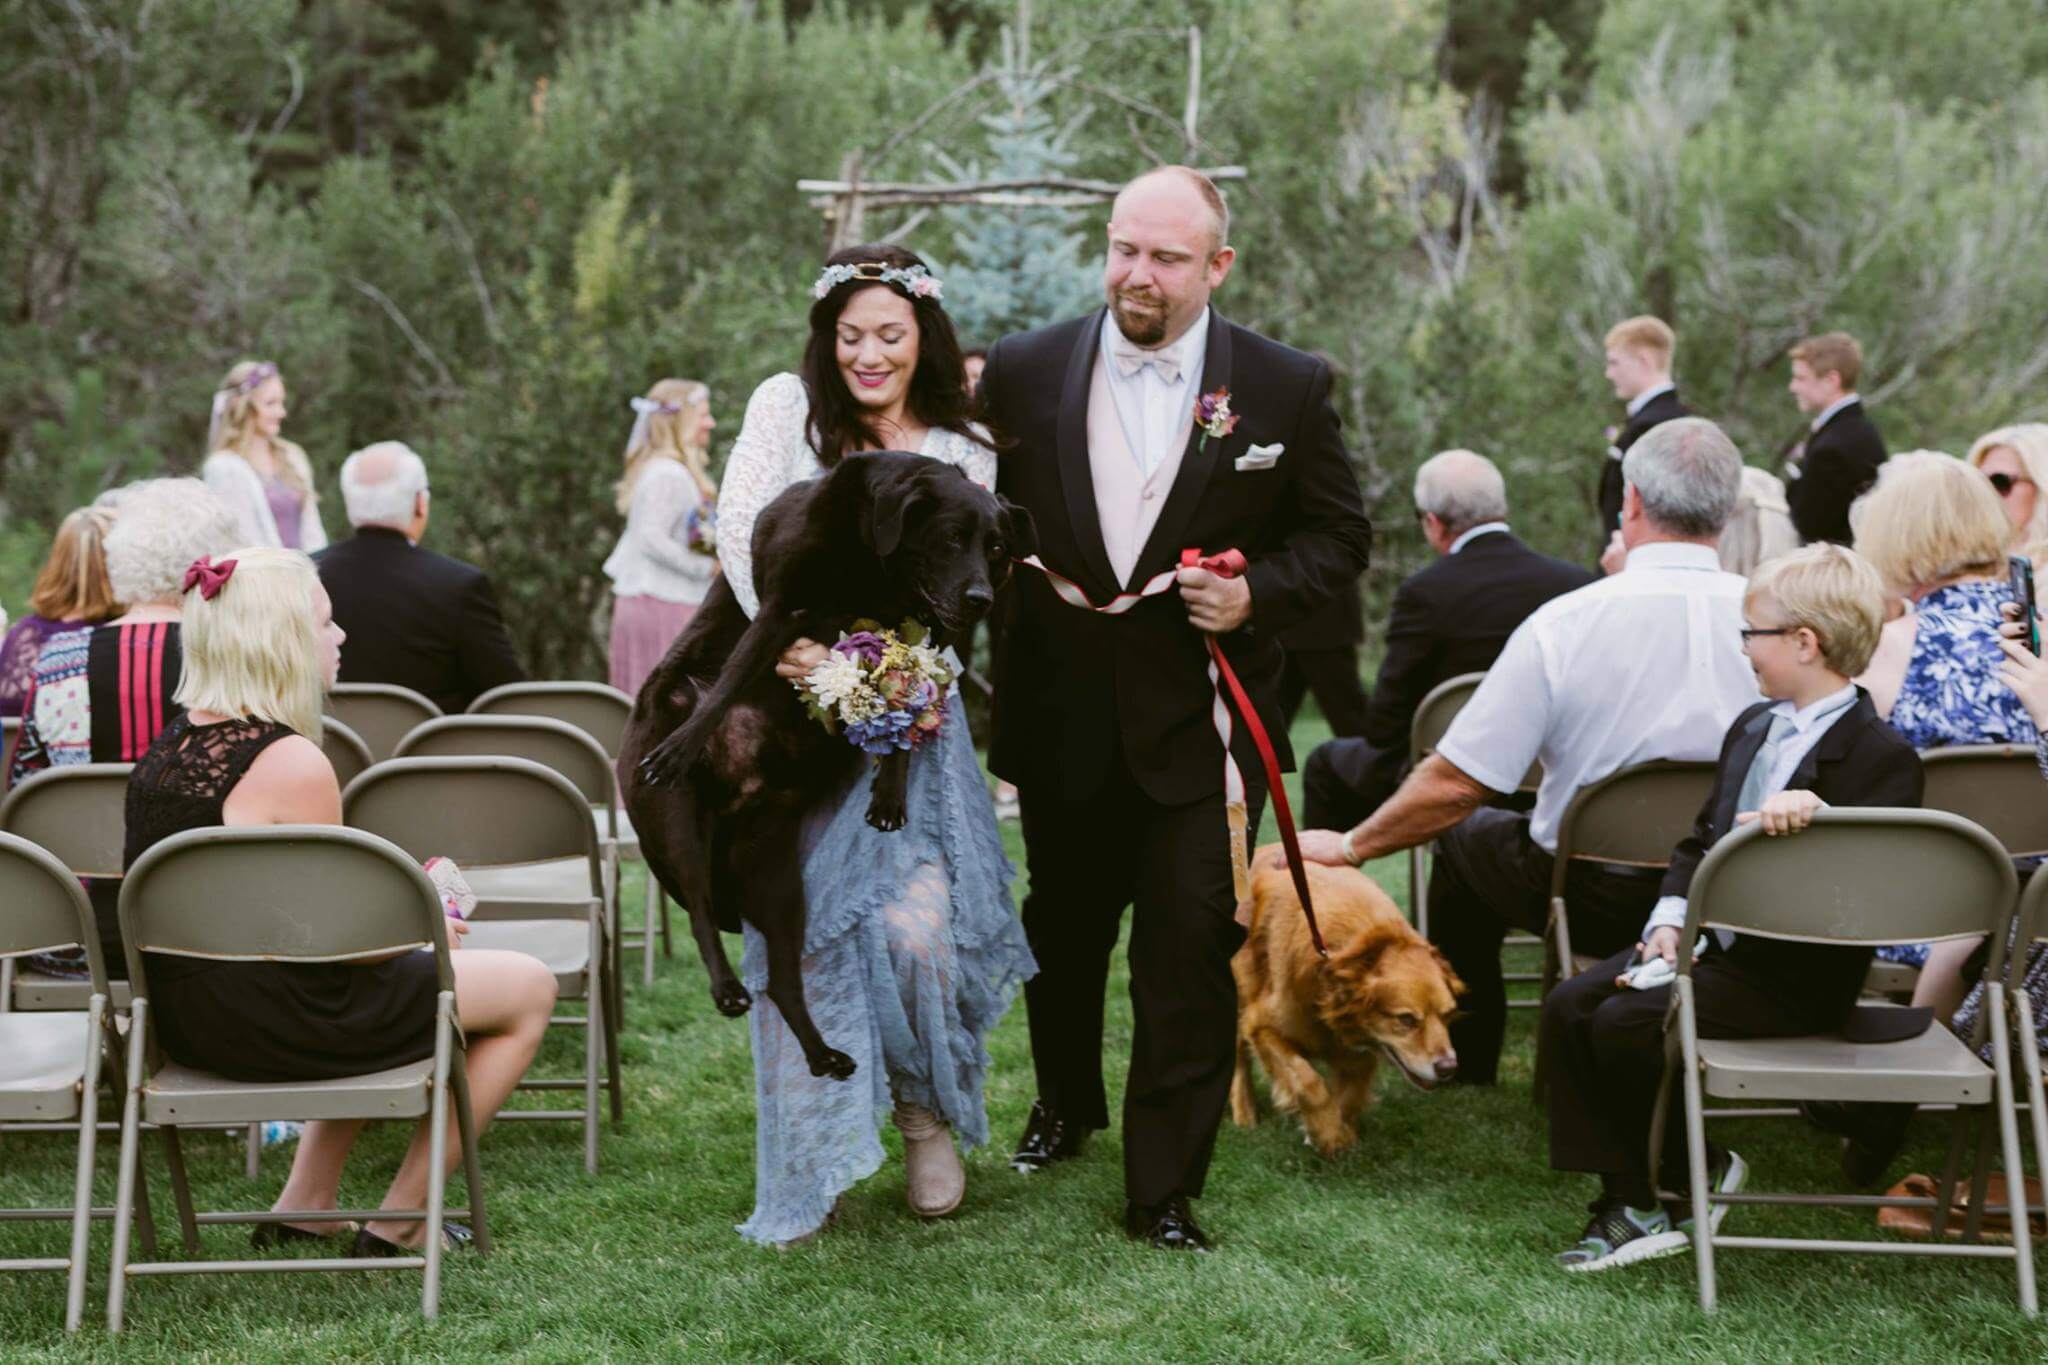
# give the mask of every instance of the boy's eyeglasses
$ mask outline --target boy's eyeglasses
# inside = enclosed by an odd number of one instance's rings
[[[1739,631],[1743,643],[1746,647],[1752,639],[1759,637],[1783,636],[1795,633],[1798,627],[1780,627],[1776,628],[1744,628]]]
[[[2016,486],[2034,484],[2032,479],[2000,472],[1988,474],[1987,478],[1994,490],[2000,498],[2008,497]]]

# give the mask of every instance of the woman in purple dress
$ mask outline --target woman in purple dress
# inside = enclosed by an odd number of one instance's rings
[[[275,363],[246,360],[233,366],[214,395],[207,450],[200,477],[233,508],[244,543],[298,549],[312,554],[328,543],[318,513],[311,466],[303,449],[280,435],[287,411],[285,385]]]
[[[96,624],[114,615],[118,607],[110,586],[105,563],[104,538],[112,524],[112,514],[105,508],[89,507],[72,512],[61,523],[28,600],[29,611],[0,638],[0,717],[20,717],[44,640],[61,629]]]

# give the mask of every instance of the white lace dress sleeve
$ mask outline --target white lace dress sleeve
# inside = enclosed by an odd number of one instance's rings
[[[729,455],[720,486],[718,541],[719,559],[735,597],[751,619],[760,607],[752,569],[751,542],[757,518],[769,503],[790,485],[816,476],[822,471],[805,437],[809,405],[801,380],[793,373],[781,373],[761,382],[749,400],[740,432]]]
[[[950,431],[944,433],[945,440],[933,453],[935,457],[962,468],[975,483],[990,492],[994,491],[997,473],[997,457],[995,451],[983,443],[987,438],[987,430],[977,423],[973,428],[975,439]]]

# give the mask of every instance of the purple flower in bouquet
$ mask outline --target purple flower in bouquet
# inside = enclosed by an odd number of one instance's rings
[[[866,667],[872,667],[880,662],[887,648],[887,642],[871,631],[864,630],[847,635],[833,646],[835,651],[859,659]]]
[[[847,725],[845,733],[847,738],[870,755],[881,756],[897,750],[908,750],[913,743],[910,733],[916,718],[912,712],[901,710],[888,710],[870,720]]]

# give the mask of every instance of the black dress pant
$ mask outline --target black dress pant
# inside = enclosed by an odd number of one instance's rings
[[[1406,759],[1405,751],[1377,749],[1358,736],[1334,738],[1317,746],[1302,765],[1303,827],[1346,831],[1365,821],[1399,788]]]
[[[1630,1201],[1647,1200],[1648,1146],[1651,1118],[1664,1071],[1665,1025],[1673,987],[1638,990],[1614,984],[1635,957],[1631,947],[1559,986],[1545,1002],[1540,1026],[1547,1069],[1551,1164],[1555,1170],[1594,1172],[1637,1191]],[[1702,1039],[1790,1037],[1829,1031],[1841,1025],[1841,1008],[1771,989],[1721,954],[1710,951],[1693,965],[1695,1019]],[[1661,1184],[1682,1193],[1688,1170],[1683,1118],[1674,1094],[1664,1134]]]
[[[1357,645],[1326,649],[1286,649],[1278,699],[1285,722],[1290,728],[1305,696],[1312,692],[1333,734],[1340,737],[1361,735],[1364,730],[1369,699],[1359,676]]]
[[[1529,816],[1490,807],[1477,810],[1439,839],[1428,890],[1429,934],[1468,989],[1460,1003],[1464,1014],[1450,1025],[1450,1038],[1459,1058],[1458,1079],[1465,1083],[1490,1084],[1495,1081],[1508,1011],[1500,955],[1502,941],[1512,929],[1541,934],[1547,924],[1554,857],[1531,839]],[[1578,862],[1568,871],[1565,891],[1573,953],[1605,956],[1635,945],[1658,897],[1663,869],[1630,869]]]
[[[1128,956],[1134,1032],[1123,1110],[1126,1197],[1143,1206],[1201,1193],[1234,1068],[1237,1001],[1230,961],[1246,934],[1237,923],[1225,810],[1220,796],[1188,806],[1160,806],[1137,786],[1118,758],[1103,789],[1084,801],[1067,801],[1033,783],[1019,792],[1030,882],[1021,917],[1040,970],[1024,988],[1039,1098],[1081,1128],[1106,1128],[1108,1119],[1101,1058],[1106,980],[1124,909],[1136,905]],[[1264,793],[1251,794],[1250,832],[1256,834]]]

